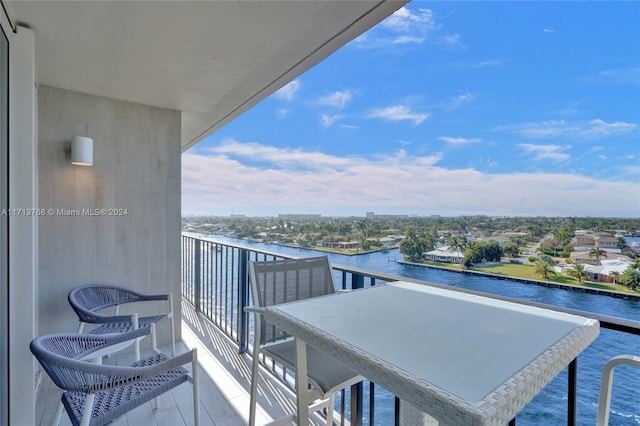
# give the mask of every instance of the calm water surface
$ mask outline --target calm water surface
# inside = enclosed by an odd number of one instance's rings
[[[386,253],[375,253],[353,256],[329,254],[332,263],[386,273],[495,294],[636,320],[640,320],[640,302],[520,283],[516,281],[470,275],[436,269],[396,263],[403,258],[397,249]],[[599,392],[600,374],[603,365],[612,357],[621,354],[640,355],[640,337],[601,329],[600,337],[578,357],[578,386],[577,397],[578,425],[595,425]],[[567,372],[563,371],[517,416],[517,425],[566,425],[567,383]],[[640,425],[640,370],[627,367],[618,367],[615,372],[610,425]],[[291,248],[272,244],[262,244],[216,236],[213,240],[240,245],[256,250],[263,250],[297,256],[308,256],[319,255],[317,251]],[[393,396],[378,387],[376,391],[376,412],[375,425],[393,425]],[[365,395],[365,413],[368,413],[368,395]],[[505,348],[505,355],[508,356],[509,348]]]

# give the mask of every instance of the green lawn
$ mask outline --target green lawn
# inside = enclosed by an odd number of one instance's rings
[[[535,268],[531,265],[527,265],[507,263],[485,266],[477,266],[470,268],[472,270],[506,276],[527,279],[545,281],[566,285],[580,286],[628,293],[637,295],[638,291],[633,291],[624,286],[605,283],[587,282],[579,284],[577,279],[563,274],[551,274],[546,280],[535,273]]]
[[[606,283],[592,282],[586,282],[578,283],[578,280],[565,274],[555,273],[550,274],[546,280],[535,273],[535,267],[531,265],[527,265],[511,263],[501,263],[484,266],[474,266],[469,270],[510,277],[530,280],[543,281],[566,285],[586,287],[632,294],[638,294],[638,291],[633,291],[624,286]],[[444,262],[422,261],[415,263],[446,269],[459,271],[463,269],[463,265]]]

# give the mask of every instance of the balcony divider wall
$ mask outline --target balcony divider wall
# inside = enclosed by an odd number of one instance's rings
[[[36,133],[37,97],[35,83],[35,34],[30,29],[20,26],[9,32],[3,22],[3,28],[9,37],[9,175],[8,183],[9,207],[13,212],[9,218],[9,291],[9,388],[9,424],[33,424],[35,400],[34,389],[35,365],[28,346],[36,331],[37,316],[36,305],[37,261],[37,220],[32,216],[18,214],[19,209],[31,209],[37,206]]]
[[[180,293],[180,171],[181,112],[117,100],[40,85],[38,98],[39,206],[46,214],[39,216],[39,334],[77,331],[77,319],[67,302],[67,293],[76,286],[91,283],[107,283],[121,285],[143,293]],[[94,165],[90,167],[75,166],[70,163],[69,143],[74,136],[86,136],[94,139]],[[168,327],[159,327],[159,344],[169,341]],[[174,297],[174,312],[178,319],[181,314],[180,297]],[[149,314],[155,307],[148,307],[140,315]],[[180,340],[180,327],[175,332]],[[123,307],[122,312],[129,312],[128,307]]]

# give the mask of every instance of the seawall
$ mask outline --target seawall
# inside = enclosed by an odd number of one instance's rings
[[[405,261],[403,260],[397,260],[398,263],[429,268],[438,269],[465,274],[484,276],[502,280],[510,280],[517,281],[522,283],[529,284],[578,292],[596,294],[637,301],[640,301],[640,294],[632,294],[620,292],[573,285],[556,283],[547,281],[527,279],[523,278],[513,277],[503,275],[465,269],[466,270],[461,270],[437,266]]]

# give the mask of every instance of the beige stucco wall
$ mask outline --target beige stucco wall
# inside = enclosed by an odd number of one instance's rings
[[[90,283],[115,283],[146,293],[174,293],[174,309],[180,319],[180,145],[181,121],[179,112],[109,99],[40,85],[38,96],[38,143],[39,207],[49,212],[39,218],[39,239],[38,334],[57,332],[76,332],[77,318],[67,303],[67,294],[75,286]],[[94,138],[94,167],[70,165],[68,146],[74,135]],[[106,209],[107,215],[90,216],[82,213],[82,209]],[[161,343],[168,342],[168,326],[159,327]],[[81,210],[77,216],[65,216],[61,210]],[[117,209],[117,215],[109,215],[110,209]],[[179,321],[176,330],[179,337]]]

